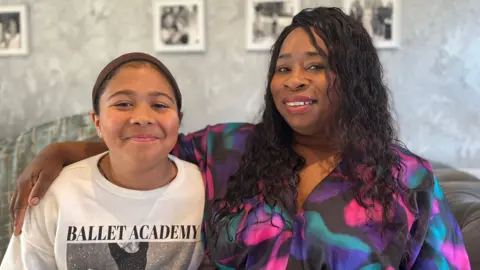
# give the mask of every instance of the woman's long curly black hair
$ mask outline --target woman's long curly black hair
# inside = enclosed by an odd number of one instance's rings
[[[226,196],[215,203],[215,213],[212,219],[217,229],[223,224],[227,227],[232,217],[244,210],[244,201],[254,197],[261,198],[271,205],[280,205],[292,215],[296,210],[296,187],[299,181],[299,172],[305,165],[305,160],[294,151],[293,131],[276,109],[270,87],[276,68],[276,63],[282,44],[289,33],[298,28],[303,28],[309,35],[312,43],[319,50],[314,38],[315,33],[324,41],[328,50],[328,69],[336,75],[334,80],[335,90],[339,101],[331,116],[329,123],[335,133],[334,147],[339,150],[342,172],[353,185],[353,195],[357,202],[368,211],[374,211],[372,201],[379,202],[383,207],[383,220],[382,229],[393,229],[406,233],[406,228],[398,228],[404,221],[393,220],[391,213],[395,213],[394,194],[403,195],[409,208],[407,189],[398,182],[402,166],[400,159],[393,146],[398,143],[396,130],[390,108],[389,92],[383,80],[383,70],[375,48],[369,35],[363,26],[337,8],[320,7],[313,9],[305,9],[293,18],[291,25],[285,28],[273,46],[268,76],[268,81],[262,118],[249,142],[238,171],[229,181]],[[372,172],[367,176],[358,169],[367,169]]]

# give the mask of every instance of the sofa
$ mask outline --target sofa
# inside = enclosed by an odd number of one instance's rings
[[[16,179],[25,167],[43,147],[54,142],[67,141],[89,141],[98,140],[95,129],[88,114],[81,114],[64,118],[34,127],[14,138],[0,140],[0,260],[4,254],[12,233],[12,229],[9,214],[9,206]],[[460,225],[473,269],[480,269],[480,179],[468,174],[432,161],[432,166],[441,186]]]
[[[15,185],[16,179],[22,171],[35,156],[47,145],[51,143],[63,141],[88,141],[97,139],[97,135],[89,114],[83,114],[64,118],[37,126],[28,130],[13,138],[0,140],[0,259],[4,258],[3,257],[13,231],[11,224],[9,211],[10,201]]]
[[[480,270],[480,182],[478,178],[469,174],[445,167],[433,165],[434,171],[462,231],[462,233],[469,257],[472,270]]]

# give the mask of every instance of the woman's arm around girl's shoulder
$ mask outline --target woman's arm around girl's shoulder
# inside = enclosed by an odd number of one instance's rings
[[[205,162],[207,158],[214,156],[223,156],[226,152],[237,151],[243,153],[246,141],[249,136],[253,131],[254,125],[247,123],[221,123],[223,124],[210,125],[201,130],[184,135],[180,133],[177,144],[172,151],[172,154],[182,159],[195,164],[200,165],[201,162]]]

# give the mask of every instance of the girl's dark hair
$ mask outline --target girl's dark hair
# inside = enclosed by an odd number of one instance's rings
[[[154,68],[161,74],[165,76],[172,87],[177,105],[177,110],[180,115],[182,104],[182,96],[176,81],[171,73],[166,66],[153,56],[143,53],[136,53],[131,53],[125,54],[111,61],[100,73],[93,88],[92,95],[92,101],[95,114],[99,115],[100,111],[99,108],[100,98],[104,92],[107,85],[115,76],[122,67],[132,67],[137,68],[147,66]]]
[[[394,229],[407,238],[406,221],[391,217],[395,210],[394,195],[400,195],[403,199],[409,197],[407,189],[399,183],[403,164],[393,146],[398,142],[393,118],[390,111],[389,92],[383,80],[382,66],[371,38],[363,26],[337,8],[320,7],[313,9],[305,9],[294,17],[291,24],[284,29],[273,46],[268,75],[268,84],[265,96],[265,106],[260,124],[256,125],[241,161],[239,170],[229,179],[226,196],[214,203],[215,211],[210,225],[217,231],[223,226],[227,227],[234,216],[241,211],[246,211],[244,202],[252,197],[260,198],[270,205],[281,205],[290,214],[294,214],[296,210],[297,185],[299,181],[299,171],[305,166],[305,161],[293,148],[293,131],[276,109],[270,88],[271,82],[276,70],[276,63],[282,44],[289,33],[298,28],[304,29],[308,34],[313,45],[320,50],[314,38],[315,33],[323,40],[328,50],[328,70],[334,73],[333,85],[339,100],[332,112],[328,125],[337,139],[332,141],[341,159],[340,169],[352,186],[353,195],[357,202],[371,214],[374,206],[371,202],[375,201],[383,205],[383,217],[382,232],[386,229]],[[369,175],[361,173],[361,169],[370,171]],[[410,204],[405,200],[407,207],[411,210]]]

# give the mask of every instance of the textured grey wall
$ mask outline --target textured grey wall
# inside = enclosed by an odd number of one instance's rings
[[[480,34],[480,2],[476,0],[399,0],[403,2],[401,47],[396,50],[381,51],[380,54],[394,98],[402,138],[411,149],[422,155],[460,167],[480,167]],[[39,123],[90,110],[90,92],[96,75],[108,61],[122,53],[136,50],[154,53],[152,42],[151,0],[123,1],[91,0],[75,1],[53,0],[0,0],[0,4],[28,3],[30,15],[30,55],[24,57],[0,58],[0,138],[14,135]],[[177,77],[185,98],[185,116],[182,131],[193,131],[206,125],[227,121],[252,121],[261,105],[269,53],[245,51],[244,0],[206,0],[207,24],[207,51],[203,54],[172,54],[158,55]],[[302,0],[302,7],[312,7],[320,5],[341,5],[341,0]]]

